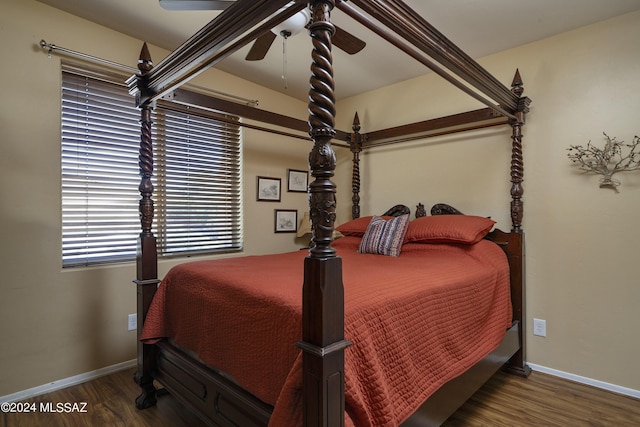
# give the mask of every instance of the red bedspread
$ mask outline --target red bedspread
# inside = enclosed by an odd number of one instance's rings
[[[486,240],[474,245],[405,244],[399,258],[356,253],[360,238],[344,237],[333,243],[343,260],[343,280],[345,291],[345,338],[354,344],[345,351],[346,425],[367,426],[395,426],[402,422],[441,385],[460,374],[497,347],[511,323],[508,264],[501,249]],[[301,426],[301,356],[294,344],[301,337],[301,296],[305,250],[285,254],[236,258],[188,263],[173,268],[164,279],[147,315],[142,337],[148,343],[169,336],[179,345],[195,352],[205,363],[224,372],[261,399],[275,406],[271,426]]]

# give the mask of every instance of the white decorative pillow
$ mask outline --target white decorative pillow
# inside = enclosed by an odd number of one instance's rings
[[[378,216],[373,216],[362,238],[358,252],[363,253],[378,254],[397,257],[400,253],[401,249],[409,223],[409,215],[404,215],[387,220]]]

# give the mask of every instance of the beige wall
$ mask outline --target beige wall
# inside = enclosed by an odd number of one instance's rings
[[[517,66],[524,81],[525,92],[533,101],[524,129],[526,261],[527,297],[527,360],[534,364],[640,391],[640,376],[635,371],[640,345],[637,328],[640,323],[640,284],[637,271],[640,234],[637,218],[640,207],[640,171],[620,173],[615,177],[622,182],[619,194],[598,187],[598,177],[580,174],[571,166],[566,150],[571,144],[584,145],[590,140],[603,146],[602,131],[627,142],[640,133],[640,49],[640,13],[633,13],[484,58],[479,62],[508,86]],[[450,136],[397,146],[375,149],[363,155],[362,168],[363,181],[362,214],[379,213],[398,202],[413,207],[418,201],[429,207],[437,202],[448,202],[465,212],[494,217],[501,228],[509,229],[509,173],[510,127],[503,131],[489,130],[474,134]],[[480,107],[452,90],[435,75],[429,75],[339,102],[338,111],[352,113],[358,108],[364,132]],[[547,337],[533,337],[532,317],[547,320]],[[339,219],[348,219],[350,197],[341,192]],[[351,118],[343,116],[337,126],[347,127]],[[350,165],[343,159],[339,166],[345,170]],[[349,181],[341,180],[340,188],[348,188]]]
[[[0,156],[0,264],[0,397],[9,394],[135,358],[135,332],[127,332],[127,315],[135,312],[135,264],[96,268],[62,269],[60,242],[60,56],[54,55],[50,58],[36,45],[42,39],[57,45],[135,67],[141,46],[141,42],[31,0],[3,0],[0,4],[0,79],[3,83],[3,101],[0,105],[0,125],[2,152]],[[286,168],[306,169],[310,143],[244,128],[243,183],[245,254],[291,251],[303,245],[292,233],[274,234],[274,208],[298,209],[300,217],[307,208],[307,194],[286,192]],[[197,84],[252,99],[258,99],[262,108],[306,119],[306,104],[215,70],[198,79]],[[282,178],[282,203],[256,202],[256,175]],[[152,58],[157,62],[168,53],[150,45]],[[171,263],[161,262],[161,275],[170,267]]]
[[[640,39],[640,14],[635,13],[485,58],[481,62],[502,81],[508,83],[519,66],[525,83],[525,93],[534,100],[525,130],[525,229],[527,233],[527,316],[547,319],[547,338],[533,337],[528,327],[528,360],[533,363],[640,391],[640,377],[631,374],[640,346],[636,329],[640,320],[635,306],[640,297],[635,271],[635,243],[640,237],[632,215],[640,209],[640,172],[621,174],[621,194],[597,188],[598,177],[576,174],[565,155],[568,145],[599,141],[603,130],[628,142],[638,132],[640,60],[636,40]],[[60,59],[54,55],[50,59],[36,47],[40,39],[117,62],[134,65],[141,42],[29,0],[4,0],[0,6],[0,51],[4,101],[0,106],[0,127],[3,152],[0,158],[0,221],[2,277],[0,284],[0,396],[132,359],[135,355],[135,334],[126,330],[126,315],[135,312],[134,265],[63,271],[60,266]],[[502,228],[509,228],[508,190],[509,129],[493,130],[471,135],[455,136],[372,150],[363,156],[362,214],[381,212],[397,202],[406,204],[448,202],[469,213],[493,216]],[[244,200],[246,253],[278,252],[298,247],[291,234],[273,235],[273,209],[277,207],[306,210],[306,195],[283,191],[282,204],[255,202],[255,175],[266,175],[286,178],[286,168],[306,169],[308,143],[244,129]],[[348,131],[354,111],[359,110],[364,132],[479,107],[432,75],[338,102],[338,128]],[[307,105],[220,72],[211,71],[197,83],[261,101],[260,107],[305,119]],[[338,223],[350,217],[350,153],[338,148]],[[167,53],[150,46],[156,62]],[[171,265],[162,262],[161,274]]]

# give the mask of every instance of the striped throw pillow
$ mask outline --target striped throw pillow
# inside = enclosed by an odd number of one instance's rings
[[[399,256],[409,222],[409,215],[403,215],[387,220],[378,216],[373,216],[362,238],[358,252],[363,253],[387,255],[388,256]]]

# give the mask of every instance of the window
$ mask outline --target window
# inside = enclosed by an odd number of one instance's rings
[[[64,267],[133,261],[136,253],[136,240],[140,230],[138,207],[139,193],[138,149],[140,137],[139,112],[124,83],[125,77],[64,63],[62,78],[62,255]],[[235,251],[242,249],[241,223],[240,152],[240,129],[237,117],[181,106],[167,102],[159,102],[153,114],[154,166],[154,233],[157,237],[159,257]]]

